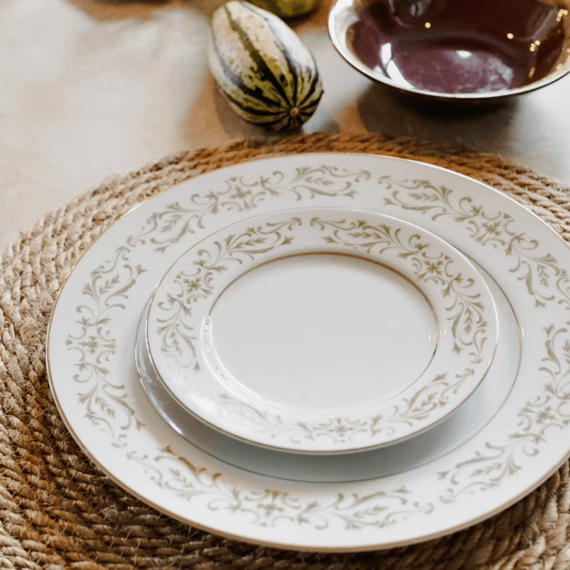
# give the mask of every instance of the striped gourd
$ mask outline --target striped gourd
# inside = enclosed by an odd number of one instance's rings
[[[320,1],[321,0],[248,0],[252,3],[259,7],[269,11],[283,18],[291,18],[305,14],[316,8]]]
[[[314,58],[295,33],[278,17],[247,2],[231,1],[219,8],[213,15],[208,50],[208,58],[210,69],[219,87],[236,113],[246,121],[274,130],[296,129],[309,119],[315,111],[323,93],[322,85]]]

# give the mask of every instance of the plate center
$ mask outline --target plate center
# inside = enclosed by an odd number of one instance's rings
[[[211,311],[207,343],[212,365],[230,391],[251,398],[261,399],[267,404],[316,413],[350,412],[370,407],[395,396],[419,378],[432,359],[437,344],[438,330],[433,309],[423,293],[404,276],[383,265],[357,257],[334,254],[304,254],[280,259],[260,266],[242,275],[223,291]]]

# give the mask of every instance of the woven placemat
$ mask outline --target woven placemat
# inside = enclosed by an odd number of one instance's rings
[[[0,568],[47,568],[108,569],[175,568],[257,570],[268,568],[309,570],[370,568],[404,570],[570,569],[569,468],[566,464],[542,486],[508,510],[483,523],[441,539],[409,547],[368,553],[337,555],[288,552],[236,542],[199,531],[160,514],[119,488],[85,457],[64,426],[52,399],[45,371],[45,340],[49,316],[62,281],[83,251],[120,216],[141,201],[201,173],[248,160],[278,154],[326,151],[375,153],[426,161],[476,178],[523,202],[570,242],[570,188],[496,156],[405,138],[392,138],[375,135],[318,135],[297,136],[272,142],[238,142],[217,148],[177,154],[121,177],[110,178],[99,187],[44,218],[4,254],[0,276]]]

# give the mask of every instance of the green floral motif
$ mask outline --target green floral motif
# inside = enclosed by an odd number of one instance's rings
[[[557,328],[553,324],[545,329],[546,335],[544,365],[539,369],[544,378],[544,393],[527,402],[519,411],[517,429],[508,435],[506,441],[501,444],[487,443],[484,451],[477,452],[475,456],[458,464],[451,470],[439,473],[439,478],[447,480],[454,486],[463,485],[459,491],[452,488],[448,489],[443,501],[450,502],[465,494],[497,487],[505,478],[514,474],[522,468],[521,459],[539,454],[541,445],[546,441],[550,432],[560,431],[570,423],[570,340],[567,328]]]
[[[150,242],[159,251],[164,251],[184,237],[207,225],[208,220],[222,211],[246,211],[269,199],[292,195],[300,200],[322,195],[352,198],[356,193],[353,183],[371,178],[369,171],[347,173],[328,166],[318,168],[299,168],[288,183],[283,173],[277,172],[271,177],[261,177],[252,183],[236,178],[226,180],[224,189],[191,196],[189,207],[176,203],[151,216],[138,234],[131,236],[113,257],[93,271],[83,290],[85,302],[77,307],[77,329],[67,336],[66,344],[75,361],[74,381],[86,387],[78,396],[87,416],[92,423],[105,429],[114,445],[127,446],[127,431],[141,426],[128,402],[120,379],[113,378],[107,364],[117,352],[117,340],[113,335],[112,322],[124,307],[124,301],[132,295],[139,276],[146,268],[129,263],[129,252]],[[435,505],[412,502],[413,492],[404,488],[367,495],[331,496],[322,502],[301,498],[276,489],[252,490],[233,485],[227,476],[197,466],[165,449],[152,458],[131,449],[127,455],[131,461],[137,462],[156,485],[184,499],[207,498],[209,508],[240,515],[260,526],[274,526],[282,522],[322,529],[339,520],[349,530],[397,524],[412,515],[433,513]],[[540,396],[527,402],[518,412],[518,427],[511,432],[503,443],[486,443],[484,450],[438,475],[451,486],[441,498],[442,503],[457,501],[462,495],[496,487],[523,468],[524,459],[540,453],[540,446],[551,434],[564,428],[570,420],[570,342],[567,328],[552,326],[545,328],[546,340],[542,369],[544,390]],[[567,272],[551,254],[537,254],[538,243],[523,231],[517,231],[513,219],[504,212],[488,211],[467,196],[455,201],[453,191],[425,180],[397,181],[388,175],[378,179],[387,189],[398,188],[385,201],[387,205],[420,212],[434,219],[446,217],[466,226],[472,239],[481,244],[500,248],[513,263],[510,269],[524,285],[538,308],[556,301],[570,310]],[[329,176],[329,183],[319,182]]]
[[[401,487],[389,492],[382,491],[363,495],[353,493],[347,496],[342,493],[333,494],[324,501],[312,497],[302,498],[274,488],[243,489],[221,474],[197,466],[184,457],[175,455],[167,445],[156,457],[140,456],[135,453],[128,454],[130,459],[142,465],[145,471],[159,488],[173,492],[182,499],[189,500],[199,497],[207,502],[208,509],[242,517],[252,524],[263,527],[282,527],[286,525],[309,526],[318,530],[324,530],[334,524],[340,524],[347,530],[356,531],[366,528],[382,528],[404,521],[411,515],[428,514],[433,511],[433,504],[427,503],[411,502],[409,489]]]
[[[108,432],[115,446],[125,446],[125,432],[133,426],[140,430],[142,423],[136,418],[134,410],[128,403],[124,384],[118,379],[112,377],[106,364],[116,352],[117,342],[113,336],[109,325],[114,315],[125,307],[124,302],[137,279],[145,270],[141,265],[132,266],[129,262],[128,248],[120,248],[108,262],[92,271],[90,281],[84,284],[83,294],[88,302],[77,307],[79,332],[70,333],[66,340],[67,349],[76,355],[76,365],[77,373],[72,377],[75,381],[86,386],[86,390],[78,393],[79,403],[86,408],[85,414],[88,419]]]
[[[237,421],[242,420],[248,425],[249,429],[267,434],[272,438],[287,436],[291,444],[298,444],[308,440],[313,441],[325,439],[337,443],[345,443],[353,441],[363,435],[373,437],[379,434],[393,435],[396,427],[383,424],[384,420],[381,415],[375,415],[367,420],[355,418],[341,417],[325,418],[320,423],[309,424],[305,421],[291,421],[283,418],[280,414],[273,414],[241,401],[237,401],[234,397],[226,393],[219,393],[218,402],[224,410],[229,410]]]
[[[94,424],[108,433],[114,445],[126,446],[126,432],[133,427],[139,429],[143,425],[128,402],[125,385],[118,379],[113,378],[106,364],[116,352],[116,341],[112,332],[112,320],[124,307],[124,303],[134,291],[140,274],[148,270],[140,265],[134,267],[129,264],[129,256],[135,249],[154,244],[156,251],[165,251],[185,236],[205,227],[208,221],[223,212],[253,210],[269,199],[280,199],[293,196],[296,202],[322,196],[352,199],[357,194],[354,186],[358,181],[370,179],[371,173],[359,170],[353,171],[324,165],[319,167],[299,166],[291,176],[280,171],[251,180],[246,177],[232,177],[222,182],[222,190],[211,190],[190,196],[188,207],[177,203],[166,206],[162,211],[151,214],[139,232],[127,238],[126,245],[118,249],[113,257],[92,272],[90,281],[84,284],[83,293],[86,302],[75,309],[79,316],[76,322],[82,332],[69,334],[66,340],[67,349],[76,355],[74,380],[86,386],[85,390],[78,395],[79,403],[85,407],[85,416]]]
[[[324,238],[327,243],[340,244],[381,258],[390,252],[394,252],[398,257],[407,261],[414,269],[414,275],[418,283],[431,283],[439,287],[447,303],[446,310],[449,314],[448,320],[453,324],[451,328],[455,343],[454,349],[458,354],[468,349],[472,365],[481,362],[483,347],[487,339],[488,322],[485,318],[485,308],[481,302],[479,293],[473,291],[474,280],[466,277],[454,267],[454,261],[445,253],[436,251],[418,234],[409,237],[406,244],[400,239],[401,231],[384,224],[376,226],[364,220],[349,223],[325,221],[316,218],[311,221],[312,225],[331,232]]]
[[[218,393],[218,402],[223,408],[231,411],[236,421],[244,420],[252,431],[262,433],[274,439],[287,437],[290,444],[300,444],[307,441],[327,440],[337,444],[353,442],[364,436],[371,439],[381,436],[388,437],[393,436],[401,425],[412,427],[415,423],[428,419],[431,413],[446,406],[472,372],[469,368],[461,374],[457,374],[453,381],[447,380],[447,374],[439,374],[427,385],[416,391],[412,397],[393,407],[390,415],[377,414],[367,419],[344,417],[325,418],[321,422],[313,423],[297,420],[285,419],[279,414],[271,413],[235,399],[227,393]]]
[[[517,229],[515,222],[508,213],[487,209],[475,203],[471,197],[457,197],[451,188],[435,185],[428,180],[398,181],[389,176],[382,176],[378,181],[388,189],[396,188],[389,198],[385,198],[385,205],[420,212],[435,221],[443,217],[465,225],[471,238],[479,244],[499,248],[513,264],[509,269],[525,287],[538,309],[555,302],[570,311],[568,272],[551,253],[538,253],[539,243],[525,232]],[[465,494],[495,488],[522,468],[523,459],[540,453],[540,445],[546,441],[550,432],[560,430],[570,422],[570,339],[567,328],[558,328],[553,324],[545,328],[546,335],[544,365],[540,370],[545,377],[543,394],[528,402],[519,410],[517,427],[501,442],[487,442],[484,448],[450,470],[439,473],[439,477],[452,485],[442,497],[442,502],[454,502]]]
[[[384,224],[376,225],[366,221],[334,221],[314,218],[308,223],[328,245],[343,246],[341,250],[365,253],[377,261],[393,254],[407,265],[419,283],[430,283],[441,293],[453,340],[453,351],[459,354],[465,351],[469,361],[468,366],[453,373],[446,370],[436,373],[430,382],[418,387],[410,397],[397,399],[389,412],[374,414],[367,418],[347,417],[327,417],[314,421],[302,420],[276,413],[273,408],[262,409],[225,392],[217,393],[217,401],[223,410],[223,417],[228,418],[252,431],[274,439],[286,439],[290,445],[298,445],[308,441],[325,440],[333,444],[352,442],[364,436],[376,439],[398,437],[398,431],[429,419],[430,415],[448,405],[451,399],[475,373],[475,366],[482,363],[489,325],[486,316],[486,308],[481,301],[481,294],[476,288],[474,279],[463,275],[452,258],[416,233],[408,235],[399,228]],[[220,259],[227,255],[217,241],[216,255],[208,254],[208,263],[194,262],[201,267],[197,271],[178,275],[178,294],[169,296],[164,308],[172,312],[173,317],[161,319],[170,327],[173,322],[181,330],[194,331],[190,306],[195,299],[205,297],[200,286],[197,293],[186,294],[184,284],[186,278],[193,279],[204,268],[208,277],[208,287],[211,292],[210,274],[220,269]],[[183,322],[179,320],[179,314],[189,314],[188,320]],[[212,362],[220,376],[224,378],[224,372]],[[235,237],[231,235],[225,242],[233,245]],[[180,362],[183,357],[177,353],[172,360]],[[164,349],[172,354],[172,342]],[[254,235],[249,232],[244,237],[249,240]],[[200,254],[207,255],[206,244]],[[301,221],[296,218],[297,226],[301,227]]]
[[[389,190],[394,187],[404,189],[405,193],[397,189],[385,201],[386,206],[394,206],[428,215],[434,221],[443,218],[465,225],[471,238],[482,245],[500,248],[513,263],[509,271],[517,274],[517,279],[525,284],[528,294],[534,298],[536,307],[544,307],[559,296],[559,303],[570,309],[570,289],[567,269],[561,267],[557,259],[549,253],[541,254],[537,253],[539,243],[525,232],[519,230],[511,216],[503,212],[487,209],[475,203],[471,197],[463,197],[457,198],[453,191],[445,186],[437,186],[427,180],[397,181],[389,176],[381,176],[379,182]]]
[[[158,312],[156,332],[160,338],[160,350],[168,361],[172,360],[175,370],[190,369],[195,373],[200,373],[199,359],[195,344],[193,313],[193,307],[197,302],[211,298],[216,277],[229,270],[229,265],[241,265],[246,260],[253,260],[256,256],[270,252],[292,243],[293,237],[286,233],[301,224],[301,219],[294,217],[283,222],[249,227],[246,231],[238,235],[230,234],[223,240],[214,242],[210,250],[204,246],[196,252],[196,258],[188,269],[182,270],[172,280],[173,288],[157,305]]]
[[[183,237],[205,227],[211,218],[223,212],[243,212],[254,209],[272,199],[287,197],[292,197],[297,201],[312,199],[318,196],[353,199],[356,194],[354,184],[371,178],[370,172],[364,170],[352,172],[332,166],[323,165],[319,167],[300,167],[295,169],[292,175],[278,171],[252,179],[245,176],[232,177],[224,181],[221,189],[191,195],[188,206],[175,202],[150,216],[139,234],[130,238],[127,243],[132,246],[146,244],[147,239],[155,250],[164,252],[172,245],[179,242]]]

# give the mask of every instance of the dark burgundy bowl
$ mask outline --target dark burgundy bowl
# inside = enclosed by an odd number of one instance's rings
[[[559,79],[570,72],[570,0],[560,0],[559,5],[550,0],[337,0],[329,14],[329,31],[333,44],[345,60],[358,70],[375,81],[401,92],[434,100],[460,102],[491,102],[539,89]]]

